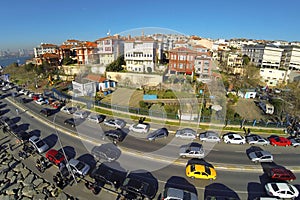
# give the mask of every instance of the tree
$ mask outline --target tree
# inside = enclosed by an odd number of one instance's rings
[[[106,71],[113,72],[119,72],[124,70],[125,69],[121,66],[126,64],[124,60],[124,56],[122,55],[123,56],[119,56],[116,60],[111,63],[106,67]]]
[[[34,68],[35,67],[34,64],[30,63],[29,64],[25,64],[24,69],[28,72],[32,71]]]
[[[243,58],[243,63],[241,64],[245,65],[248,65],[250,63],[250,59],[247,55],[243,55],[242,60]]]
[[[71,58],[69,57],[67,57],[63,59],[62,62],[63,65],[70,65],[75,63],[77,61],[75,61]]]
[[[246,86],[255,87],[262,82],[259,80],[261,79],[260,75],[260,71],[259,68],[252,64],[250,64],[245,66],[244,65],[243,81]]]

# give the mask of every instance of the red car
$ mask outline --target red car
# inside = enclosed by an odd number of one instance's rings
[[[65,158],[62,152],[58,151],[54,149],[50,149],[46,154],[46,158],[51,162],[56,165],[58,165],[65,160]]]
[[[282,137],[271,137],[270,139],[269,137],[270,144],[274,146],[289,146],[291,145],[291,141],[289,139]]]
[[[270,178],[282,181],[292,181],[296,179],[296,177],[293,173],[293,172],[283,167],[276,167],[269,170],[268,175]]]

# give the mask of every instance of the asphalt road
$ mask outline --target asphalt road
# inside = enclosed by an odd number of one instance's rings
[[[218,176],[216,181],[209,181],[186,179],[184,165],[180,164],[188,161],[183,159],[178,159],[178,147],[189,142],[175,139],[171,136],[166,139],[150,143],[142,138],[135,138],[129,134],[123,142],[118,145],[122,152],[117,161],[122,168],[126,170],[148,169],[157,180],[160,186],[157,195],[158,196],[162,191],[166,182],[175,179],[175,183],[183,185],[184,181],[190,182],[190,187],[196,189],[200,200],[207,196],[221,192],[233,196],[237,195],[241,199],[252,199],[260,195],[264,195],[263,186],[266,181],[268,181],[261,171],[261,167],[251,163],[245,153],[250,146],[248,145],[230,145],[222,143],[216,145],[212,147],[206,146],[208,154],[205,158],[207,162],[219,164],[226,166],[234,164],[241,166],[254,166],[259,170],[239,171],[231,170],[230,168],[224,169],[217,169]],[[101,134],[109,128],[88,122],[84,122],[75,129],[69,127],[70,130],[78,132],[73,135],[58,131],[59,136],[63,147],[68,155],[72,157],[79,158],[91,164],[95,163],[89,153],[90,149],[99,143],[110,143],[101,139]],[[46,118],[37,114],[31,115],[27,112],[20,111],[19,115],[16,114],[14,105],[12,105],[4,99],[0,105],[1,109],[10,111],[4,115],[11,117],[21,126],[28,131],[41,136],[49,144],[57,149],[61,149],[55,129],[45,124],[53,122],[54,116]],[[299,149],[290,147],[275,147],[269,146],[262,148],[269,151],[273,154],[276,163],[285,166],[299,166]],[[59,130],[64,126],[63,121],[71,116],[63,113],[57,113],[55,121]],[[27,110],[31,112],[38,112],[43,107],[32,102],[26,104]],[[83,141],[76,137],[78,134],[85,137],[88,136],[90,141]],[[140,152],[138,155],[129,153],[127,149],[132,149]],[[297,180],[292,183],[299,187],[300,181]],[[296,176],[300,176],[300,171],[296,171]],[[175,162],[171,159],[174,155]],[[168,147],[164,149],[166,142]],[[160,159],[150,158],[153,156]]]

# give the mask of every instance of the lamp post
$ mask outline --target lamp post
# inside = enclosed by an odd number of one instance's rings
[[[76,184],[77,184],[77,181],[75,176],[72,170],[71,170],[69,165],[68,164],[69,162],[66,154],[62,145],[62,143],[59,136],[56,126],[55,120],[56,118],[56,113],[54,116],[53,123],[55,128],[55,132],[58,138],[59,144],[61,148],[65,158],[67,164],[66,166],[69,172],[72,176]]]

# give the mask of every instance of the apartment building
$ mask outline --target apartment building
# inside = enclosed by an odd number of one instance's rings
[[[196,56],[195,57],[194,68],[195,74],[198,80],[204,82],[208,82],[206,81],[210,80],[212,73],[212,60],[211,53],[209,52],[197,52]]]
[[[197,54],[197,52],[188,48],[184,47],[177,47],[179,48],[175,48],[169,51],[169,74],[187,74],[191,75],[193,73],[194,69],[195,62],[195,58]]]
[[[78,64],[85,64],[83,65],[92,64],[98,64],[99,62],[99,57],[98,53],[97,44],[96,42],[91,42],[87,41],[79,44],[74,47],[73,50],[75,50]]]
[[[100,64],[105,66],[108,65],[114,61],[120,56],[124,54],[124,40],[118,35],[113,35],[115,36],[110,36],[98,39],[97,41],[96,39],[97,47],[98,47],[99,59]]]
[[[130,38],[124,41],[124,59],[126,63],[126,69],[131,72],[150,73],[155,71],[155,65],[157,58],[157,54],[158,46],[157,41],[152,38],[141,36],[143,37]]]
[[[53,44],[40,43],[42,44],[39,46],[34,48],[34,54],[35,58],[37,58],[46,53],[53,53],[57,54],[58,52],[58,46]]]

